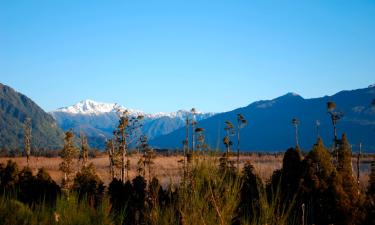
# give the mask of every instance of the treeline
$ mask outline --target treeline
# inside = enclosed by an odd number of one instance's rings
[[[55,150],[42,148],[40,149],[32,149],[31,152],[31,156],[38,157],[44,157],[49,158],[60,157],[60,154],[61,150]],[[25,157],[26,155],[23,149],[13,149],[3,148],[1,149],[0,150],[0,157]],[[96,149],[90,149],[89,154],[90,158],[93,158],[98,157],[104,155],[103,151]]]

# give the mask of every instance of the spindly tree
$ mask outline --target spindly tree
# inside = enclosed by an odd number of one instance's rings
[[[360,168],[362,153],[362,143],[360,143],[359,146],[359,150],[357,154],[356,166],[357,168],[357,175],[356,180],[358,185],[360,185]]]
[[[299,141],[298,134],[298,130],[300,123],[299,119],[297,118],[293,118],[292,121],[292,123],[295,129],[295,135],[296,147],[299,147]]]
[[[239,166],[240,150],[240,133],[241,129],[245,127],[247,125],[247,121],[242,114],[237,114],[237,168],[239,171]]]
[[[338,155],[337,150],[339,143],[339,141],[337,135],[337,122],[343,117],[343,113],[339,111],[336,110],[336,106],[335,102],[331,101],[329,102],[327,102],[327,111],[330,117],[332,123],[333,129],[334,143],[333,152],[333,156],[334,154],[337,162],[338,158],[337,160]]]
[[[71,187],[73,179],[74,172],[74,159],[77,157],[78,151],[74,144],[74,135],[72,130],[68,130],[70,131],[65,132],[64,147],[61,152],[60,154],[63,161],[60,164],[60,169],[64,174],[63,180],[62,183],[62,187],[68,191]]]
[[[123,110],[117,107],[117,113],[119,117],[119,122],[114,132],[116,150],[121,156],[121,181],[125,183],[125,178],[128,173],[127,168],[129,168],[130,161],[127,159],[128,151],[129,146],[139,140],[140,130],[142,126],[141,122],[143,119],[143,115],[131,116],[128,110]]]
[[[196,149],[198,153],[204,153],[204,148],[206,145],[205,143],[204,128],[197,127],[195,130],[195,135],[197,136],[196,138],[197,140]]]
[[[315,125],[317,136],[317,138],[320,138],[320,129],[319,131],[320,127],[321,124],[319,120],[317,120],[315,121]]]
[[[141,138],[141,148],[143,153],[143,157],[142,161],[144,164],[144,173],[147,167],[148,169],[149,180],[151,181],[151,165],[154,163],[153,160],[155,157],[155,153],[153,149],[148,143],[148,139],[146,135],[142,135]]]
[[[80,150],[79,160],[82,160],[82,168],[86,167],[88,160],[89,147],[88,142],[86,135],[82,132],[80,134],[81,149]]]
[[[113,139],[111,139],[106,141],[106,151],[109,157],[109,170],[110,176],[112,180],[116,177],[116,168],[118,167],[120,160],[119,153],[115,148],[115,143]]]
[[[126,163],[127,149],[128,145],[127,141],[128,141],[129,134],[127,129],[129,125],[129,114],[127,110],[126,110],[122,112],[118,109],[119,118],[120,116],[119,123],[117,127],[117,128],[114,132],[115,139],[118,144],[118,149],[121,155],[121,181],[125,183]]]
[[[184,157],[186,157],[189,152],[189,133],[190,121],[188,116],[187,115],[185,122],[185,140],[183,142],[184,153]]]
[[[233,124],[229,121],[226,121],[225,124],[224,130],[226,131],[226,135],[223,140],[223,142],[226,148],[226,157],[229,157],[230,149],[230,148],[233,144],[231,140],[230,141],[230,136],[233,136],[234,134],[234,128]]]
[[[192,108],[191,110],[192,120],[191,118],[192,132],[192,151],[194,154],[195,148],[195,128],[197,124],[196,117],[197,112],[195,108]]]
[[[27,117],[24,123],[24,149],[27,161],[27,166],[29,166],[29,160],[31,152],[31,141],[32,123],[31,118]]]

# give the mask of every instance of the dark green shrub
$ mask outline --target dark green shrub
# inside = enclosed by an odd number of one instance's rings
[[[240,196],[239,203],[236,214],[237,214],[233,221],[233,225],[241,224],[241,221],[251,221],[255,223],[260,216],[260,210],[261,204],[260,200],[261,196],[261,192],[263,192],[263,185],[261,179],[255,174],[254,167],[248,162],[244,165],[243,173],[241,178],[242,180],[242,186],[240,192]]]
[[[94,165],[92,163],[87,166],[84,166],[81,171],[77,173],[75,179],[74,178],[73,190],[78,194],[78,198],[80,201],[84,199],[87,199],[90,205],[95,207],[98,206],[101,201],[103,197],[104,191],[104,184],[96,173]]]
[[[41,168],[36,176],[33,176],[31,169],[26,167],[20,172],[19,177],[17,194],[17,198],[21,201],[30,205],[41,204],[45,204],[50,206],[54,206],[57,198],[60,192],[60,187],[56,184],[45,170],[44,168]]]
[[[310,151],[303,161],[304,165],[304,169],[303,192],[303,198],[306,209],[306,218],[308,224],[333,224],[335,215],[335,199],[333,193],[333,175],[335,170],[330,153],[325,147],[322,140],[319,138],[312,151]]]
[[[17,186],[19,172],[18,167],[16,163],[10,160],[9,160],[6,165],[7,166],[0,166],[0,194],[3,194],[10,195],[14,194]]]

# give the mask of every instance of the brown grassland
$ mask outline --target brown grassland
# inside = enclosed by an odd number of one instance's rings
[[[183,160],[183,155],[177,155],[169,156],[161,155],[157,155],[153,161],[151,168],[151,176],[157,177],[163,185],[179,183],[180,179],[180,175],[182,174],[182,165],[179,161]],[[240,167],[241,169],[246,162],[250,161],[254,167],[256,172],[264,182],[268,181],[274,171],[281,168],[283,156],[282,154],[252,154],[248,155],[242,155],[240,158]],[[50,158],[44,157],[30,157],[30,168],[36,173],[38,168],[45,168],[54,180],[59,184],[61,183],[63,173],[59,169],[59,165],[61,162],[61,157],[54,157]],[[107,155],[103,154],[97,157],[89,159],[95,166],[98,174],[105,184],[108,185],[110,181],[109,170],[109,160]],[[361,189],[364,190],[367,186],[369,178],[370,169],[369,165],[370,159],[365,158],[361,160],[361,168],[360,179]],[[130,163],[129,177],[132,179],[137,175],[137,163],[141,156],[140,154],[133,154],[129,157]],[[5,163],[9,160],[15,161],[21,169],[27,165],[25,157],[16,157],[12,158],[8,157],[0,157],[0,163]],[[356,174],[356,159],[353,157],[353,166],[354,174]],[[76,160],[77,171],[80,166]],[[235,161],[237,157],[232,157],[231,160]],[[146,179],[148,176],[148,172],[146,172]]]

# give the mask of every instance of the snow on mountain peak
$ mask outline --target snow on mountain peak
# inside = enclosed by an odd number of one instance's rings
[[[114,103],[107,103],[97,102],[89,99],[78,102],[74,105],[66,107],[60,108],[53,112],[59,112],[71,114],[95,115],[97,115],[108,113],[115,113],[117,108],[124,110],[128,110],[129,114],[137,116],[138,115],[143,115],[147,119],[156,119],[164,117],[179,118],[183,119],[187,116],[191,114],[191,112],[187,110],[179,110],[175,112],[165,113],[167,112],[149,113],[144,113],[143,111],[135,109],[131,109],[120,106]],[[208,113],[196,112],[197,116],[209,117],[215,114],[213,113]]]
[[[78,102],[74,105],[57,109],[55,112],[62,112],[72,114],[93,114],[97,115],[99,114],[115,112],[116,110],[117,105],[114,103],[107,103],[97,102],[89,99]],[[125,109],[129,111],[130,114],[143,114],[143,112],[139,110],[129,109],[124,108],[126,107],[118,106],[122,109]]]

